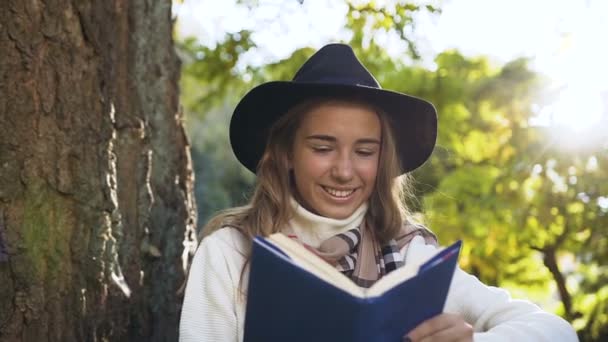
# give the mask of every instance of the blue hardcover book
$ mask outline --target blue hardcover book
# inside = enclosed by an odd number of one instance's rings
[[[405,334],[422,322],[442,312],[456,265],[461,245],[460,241],[440,251],[419,267],[405,266],[386,275],[369,288],[361,288],[330,265],[293,240],[281,234],[274,234],[267,238],[258,237],[254,238],[247,301],[244,340],[248,342],[299,341],[314,342],[333,341],[357,341],[400,342]]]

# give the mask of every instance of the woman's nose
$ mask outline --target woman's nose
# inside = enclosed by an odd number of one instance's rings
[[[352,161],[349,157],[345,156],[341,156],[336,160],[332,170],[332,175],[335,179],[339,181],[344,182],[350,181],[353,177],[354,172],[353,167]]]

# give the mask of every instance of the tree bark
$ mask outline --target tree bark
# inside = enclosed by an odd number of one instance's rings
[[[196,219],[189,145],[182,125],[178,99],[179,62],[174,52],[172,36],[171,1],[79,0],[5,0],[0,9],[0,340],[5,341],[176,341],[181,298],[178,290],[184,281],[187,256],[195,244]]]

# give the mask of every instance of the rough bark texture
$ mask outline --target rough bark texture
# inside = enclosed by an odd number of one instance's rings
[[[194,242],[195,213],[192,192],[192,173],[187,141],[178,108],[178,87],[179,63],[173,50],[170,0],[3,0],[0,10],[0,341],[176,341],[181,298],[178,290],[184,282],[184,259]]]

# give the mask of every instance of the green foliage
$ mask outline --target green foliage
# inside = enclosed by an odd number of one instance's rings
[[[225,106],[210,111],[201,119],[192,118],[188,123],[189,136],[193,142],[192,155],[196,180],[195,193],[197,203],[199,222],[204,224],[215,213],[220,210],[245,203],[255,177],[247,170],[241,166],[233,155],[229,147],[230,143],[228,139],[228,123],[230,115],[229,107]]]
[[[233,34],[227,34],[226,39],[214,48],[203,46],[197,43],[193,37],[176,43],[178,53],[183,62],[181,85],[182,96],[181,97],[182,103],[189,113],[204,113],[212,108],[222,105],[226,98],[228,91],[234,92],[236,96],[245,92],[251,84],[247,79],[246,73],[242,75],[236,68],[240,55],[252,48],[254,44],[251,39],[251,33],[247,31],[243,31]]]
[[[349,43],[354,47],[358,47],[365,46],[367,42],[374,42],[374,36],[380,32],[391,34],[395,34],[406,44],[409,55],[415,59],[419,59],[420,55],[415,43],[412,39],[409,33],[415,28],[415,22],[412,15],[417,12],[426,11],[432,13],[439,13],[440,9],[430,5],[420,5],[405,1],[393,1],[379,5],[374,1],[366,2],[347,2],[349,7],[346,26],[352,31],[353,37]],[[377,74],[372,71],[375,76]]]
[[[544,79],[529,69],[524,58],[496,67],[483,57],[471,58],[454,51],[446,51],[436,57],[434,71],[413,65],[418,53],[409,35],[415,23],[412,14],[418,11],[439,12],[436,8],[397,2],[381,8],[373,2],[362,4],[349,3],[347,26],[353,33],[350,43],[368,68],[385,88],[426,98],[435,104],[439,113],[439,132],[437,148],[428,162],[415,172],[417,201],[412,202],[413,209],[423,211],[427,223],[445,243],[461,237],[465,241],[461,266],[489,284],[507,287],[516,293],[553,308],[575,325],[582,340],[597,341],[608,338],[608,239],[605,234],[608,223],[608,147],[606,134],[588,132],[589,144],[565,145],[560,140],[574,133],[530,126],[530,120],[546,95]],[[182,78],[182,101],[187,115],[197,179],[196,190],[200,222],[204,223],[215,210],[244,203],[253,183],[253,176],[236,162],[229,148],[227,129],[232,109],[247,90],[260,83],[272,80],[288,80],[314,50],[307,48],[295,50],[290,58],[258,67],[239,65],[239,57],[255,48],[249,31],[226,35],[226,40],[214,48],[201,47],[190,40],[182,42],[180,48],[184,64]],[[407,48],[404,56],[393,56],[373,38],[377,32],[398,34]]]
[[[488,69],[486,63],[471,63],[452,53],[438,56],[438,79],[442,86],[437,94],[440,117],[439,149],[431,159],[432,177],[425,177],[425,184],[433,189],[424,198],[428,222],[444,238],[464,237],[469,248],[465,249],[464,266],[488,283],[501,285],[515,282],[519,288],[528,288],[532,294],[551,283],[564,285],[561,310],[563,315],[574,322],[581,336],[588,341],[606,338],[606,298],[597,294],[606,283],[606,260],[608,252],[605,234],[607,207],[600,205],[608,191],[608,174],[598,166],[608,161],[606,146],[599,143],[582,149],[566,151],[553,138],[554,132],[547,128],[530,126],[529,120],[533,115],[532,109],[541,92],[543,80],[528,70],[524,60],[518,60],[504,66],[497,72]],[[565,260],[553,265],[551,259]]]

